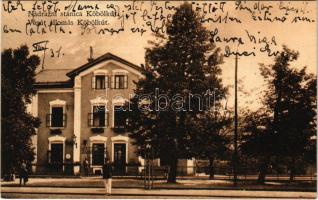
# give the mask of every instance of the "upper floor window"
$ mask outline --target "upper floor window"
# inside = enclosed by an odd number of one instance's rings
[[[92,88],[95,89],[99,90],[102,89],[109,88],[109,80],[107,75],[94,75],[92,78]]]
[[[46,123],[47,127],[53,127],[57,128],[66,127],[66,116],[65,112],[66,106],[66,101],[60,100],[61,99],[57,99],[49,102],[50,108],[50,113],[46,115]]]
[[[127,111],[126,113],[122,106],[115,106],[114,109],[114,128],[118,128],[123,129],[127,124]]]
[[[113,78],[112,82],[113,86],[112,88],[117,89],[124,89],[128,88],[128,76],[126,75],[114,75]]]
[[[65,127],[66,123],[66,115],[64,113],[64,107],[62,106],[55,106],[51,108],[51,114],[48,114],[47,117],[47,126],[52,127]]]
[[[105,89],[105,76],[104,76],[99,75],[95,77],[96,79],[95,85],[95,89]]]
[[[94,127],[106,127],[108,124],[108,114],[105,109],[105,106],[93,106],[93,113],[89,113],[89,126]]]
[[[52,115],[51,126],[54,127],[63,127],[63,107],[53,107],[52,110]]]

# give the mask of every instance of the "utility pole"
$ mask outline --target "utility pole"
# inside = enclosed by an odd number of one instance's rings
[[[234,120],[234,147],[233,164],[234,182],[234,186],[237,186],[237,182],[238,164],[238,150],[237,143],[238,135],[237,131],[238,125],[238,121],[237,104],[237,85],[238,83],[237,79],[238,61],[238,55],[236,55],[235,60],[235,96]]]

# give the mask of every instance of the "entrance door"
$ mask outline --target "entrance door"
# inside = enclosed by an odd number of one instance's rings
[[[126,155],[126,144],[114,144],[114,174],[117,175],[124,175],[125,173]]]
[[[53,170],[59,172],[63,170],[63,144],[51,144],[51,164],[53,168]]]

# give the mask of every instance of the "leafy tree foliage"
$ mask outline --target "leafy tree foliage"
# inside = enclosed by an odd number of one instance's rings
[[[2,175],[6,175],[12,173],[14,169],[18,168],[22,160],[30,163],[34,158],[34,154],[31,141],[31,136],[35,134],[35,130],[40,124],[39,119],[33,117],[28,113],[26,111],[26,104],[31,102],[31,97],[34,92],[33,85],[35,81],[35,70],[40,62],[39,57],[34,55],[30,56],[29,51],[27,46],[22,46],[16,50],[8,49],[3,51],[1,56],[2,60],[1,83],[1,88],[2,92],[1,101],[2,106],[1,119],[2,126],[1,127],[1,171]]]
[[[190,158],[196,155],[192,147],[198,135],[190,131],[194,129],[198,120],[202,120],[201,115],[212,105],[204,103],[208,97],[207,90],[214,91],[215,87],[219,93],[215,98],[217,102],[224,97],[226,90],[223,86],[220,76],[221,70],[218,65],[222,60],[220,53],[220,49],[216,48],[209,40],[209,36],[208,31],[201,25],[200,18],[197,13],[193,11],[189,3],[184,3],[178,8],[173,16],[171,23],[167,27],[167,35],[157,35],[157,42],[151,42],[152,47],[146,50],[146,65],[144,74],[145,78],[141,80],[137,83],[136,95],[131,100],[130,127],[131,132],[130,137],[134,139],[136,145],[139,147],[137,151],[140,155],[144,155],[146,144],[150,144],[153,150],[154,157],[159,158],[170,167],[168,178],[168,182],[176,182],[177,162],[179,158]],[[167,96],[168,101],[158,96],[158,92]],[[141,98],[146,96],[145,94],[152,98]],[[162,109],[157,109],[159,104]]]
[[[291,67],[290,63],[298,58],[298,52],[292,51],[283,45],[283,50],[275,59],[275,65],[267,65],[261,64],[260,69],[262,75],[267,83],[268,88],[265,92],[263,100],[263,108],[256,112],[250,114],[247,118],[248,122],[245,127],[245,131],[252,134],[247,137],[245,142],[242,146],[242,150],[248,153],[259,157],[261,162],[260,169],[259,182],[264,182],[269,162],[274,155],[284,157],[289,160],[290,179],[293,180],[297,158],[303,158],[312,143],[311,139],[316,133],[316,77],[312,74],[308,74],[305,67],[298,69]]]
[[[209,171],[210,179],[214,179],[214,161],[217,159],[223,159],[228,157],[229,151],[229,144],[231,139],[230,136],[230,131],[233,131],[230,127],[232,120],[228,114],[226,110],[224,111],[219,108],[214,107],[209,111],[205,112],[192,128],[191,132],[193,132],[193,139],[192,148],[195,153],[196,158],[209,160]]]

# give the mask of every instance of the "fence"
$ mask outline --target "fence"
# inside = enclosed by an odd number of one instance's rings
[[[123,176],[127,176],[142,179],[146,177],[150,176],[154,179],[167,179],[169,167],[165,166],[154,166],[150,169],[146,166],[131,165],[127,165],[120,169],[113,168],[113,175],[118,177]],[[83,167],[78,164],[72,164],[52,165],[46,164],[48,165],[35,165],[32,167],[36,167],[36,175],[73,175],[73,166],[80,166],[80,172],[82,176],[87,176],[97,175],[102,173],[102,170],[95,174],[91,167],[86,175],[83,168]],[[208,178],[210,175],[210,171],[211,169],[207,166],[194,166],[190,167],[182,166],[178,166],[177,171],[177,176],[180,178]],[[257,180],[258,176],[258,169],[255,167],[240,167],[238,170],[238,179],[242,181]],[[218,179],[229,180],[233,179],[233,171],[232,167],[226,166],[224,167],[214,167],[213,169],[214,179]],[[267,180],[280,181],[289,180],[289,175],[287,171],[283,172],[274,170],[269,170],[266,177]],[[316,170],[312,169],[306,173],[300,174],[295,174],[295,180],[310,181],[316,181]]]
[[[177,170],[177,176],[182,178],[183,177],[196,177],[209,178],[211,170],[209,166],[197,166],[189,167],[179,166]],[[247,167],[243,166],[238,168],[238,180],[242,181],[246,181],[257,180],[259,172],[257,167]],[[213,167],[213,179],[233,180],[234,176],[233,169],[231,166],[227,166],[223,167]],[[266,180],[279,181],[285,181],[289,180],[290,176],[289,171],[285,170],[285,171],[269,169],[266,175]],[[317,181],[317,176],[316,169],[312,168],[314,169],[309,170],[305,173],[296,173],[294,181]],[[188,173],[192,171],[194,173]]]
[[[30,174],[41,175],[73,175],[73,170],[74,166],[80,166],[80,164],[69,163],[66,163],[62,164],[46,164],[42,165],[32,164],[32,166],[29,170]]]

